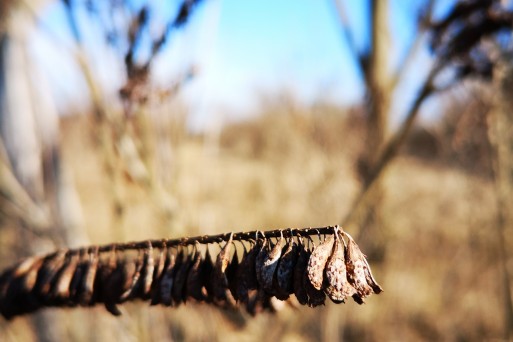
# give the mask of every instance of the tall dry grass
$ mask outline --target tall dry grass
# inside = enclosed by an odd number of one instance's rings
[[[152,307],[139,303],[123,305],[124,315],[120,318],[111,317],[101,308],[47,311],[57,317],[68,339],[77,340],[204,340],[253,341],[265,339],[278,340],[318,340],[324,337],[325,320],[335,320],[344,339],[363,341],[386,340],[472,340],[494,339],[501,336],[500,291],[500,273],[492,228],[495,221],[493,185],[489,179],[447,164],[443,160],[421,159],[410,154],[400,156],[385,175],[384,184],[388,195],[384,203],[385,221],[379,236],[364,236],[365,239],[385,239],[386,257],[383,261],[370,259],[376,277],[386,292],[371,299],[363,306],[350,303],[329,309],[337,315],[328,317],[326,308],[315,309],[286,307],[275,317],[265,314],[252,319],[243,313],[227,313],[205,306],[188,305],[177,309]],[[223,129],[216,148],[211,150],[204,136],[189,136],[175,126],[173,133],[164,134],[173,150],[172,177],[165,190],[173,195],[177,205],[171,215],[163,212],[149,188],[127,178],[123,180],[121,192],[125,207],[120,221],[112,209],[108,182],[99,151],[94,142],[96,128],[86,116],[66,117],[61,123],[63,138],[63,159],[75,179],[91,244],[116,241],[120,229],[126,241],[243,230],[319,226],[337,223],[349,208],[359,186],[355,165],[359,154],[366,145],[356,113],[324,104],[308,108],[278,101],[265,107],[262,114],[254,120],[230,125]],[[0,322],[0,340],[35,340],[25,319],[20,318],[10,322]],[[4,227],[2,235],[3,243],[16,233],[13,227]],[[14,260],[1,259],[2,269]]]

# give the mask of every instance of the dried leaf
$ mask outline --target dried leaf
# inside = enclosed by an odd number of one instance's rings
[[[323,282],[324,275],[324,271],[326,263],[333,250],[334,240],[333,236],[330,236],[321,243],[315,247],[309,259],[307,271],[309,280],[313,286],[317,290],[321,290]]]

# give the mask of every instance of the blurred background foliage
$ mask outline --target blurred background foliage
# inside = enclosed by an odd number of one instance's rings
[[[249,118],[216,123],[203,130],[190,129],[191,106],[181,94],[201,71],[185,57],[172,78],[157,83],[159,55],[178,48],[171,39],[194,19],[197,11],[211,0],[174,1],[162,14],[156,3],[140,1],[60,1],[67,17],[62,27],[73,38],[63,48],[80,70],[84,101],[59,108],[45,76],[28,53],[27,38],[34,32],[43,32],[62,44],[42,23],[41,16],[54,1],[4,0],[0,2],[0,122],[1,126],[0,221],[0,266],[1,270],[25,256],[52,251],[56,248],[233,231],[342,224],[357,239],[386,292],[360,307],[353,303],[316,309],[285,307],[275,316],[265,314],[255,317],[191,304],[177,309],[126,304],[122,318],[111,317],[101,308],[45,311],[9,322],[0,320],[0,341],[108,340],[327,340],[507,340],[513,338],[511,279],[513,160],[513,75],[511,29],[513,17],[509,1],[419,1],[409,8],[418,25],[399,63],[390,63],[394,50],[389,1],[368,0],[366,47],[359,47],[360,32],[351,27],[351,1],[328,1],[338,22],[342,41],[348,45],[366,92],[360,103],[344,106],[319,92],[314,102],[306,102],[292,90],[253,92],[259,104]],[[413,101],[405,101],[398,84],[413,76],[417,89]],[[419,66],[415,55],[428,50],[430,59]],[[421,109],[435,111],[428,120],[417,120]],[[90,45],[91,26],[103,44]],[[397,107],[407,108],[399,121],[393,112]],[[441,2],[445,9],[442,15],[436,14]]]

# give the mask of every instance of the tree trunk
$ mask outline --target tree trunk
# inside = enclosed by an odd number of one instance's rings
[[[390,38],[388,24],[388,0],[373,0],[371,5],[372,49],[369,58],[369,64],[367,74],[367,89],[369,98],[368,109],[367,133],[365,149],[365,154],[361,163],[363,166],[360,170],[360,174],[365,186],[372,180],[372,171],[376,166],[384,147],[388,129],[388,122],[391,94],[391,75],[389,69]],[[360,240],[369,254],[370,259],[378,260],[382,259],[384,251],[383,244],[384,239],[378,239],[372,236],[379,232],[378,226],[383,223],[381,209],[381,205],[384,195],[384,190],[378,178],[361,216],[359,235]],[[374,243],[382,242],[380,245]]]
[[[494,107],[489,119],[489,138],[494,151],[494,168],[497,210],[497,231],[498,255],[500,262],[500,269],[503,287],[504,333],[504,340],[510,340],[513,336],[513,306],[511,294],[511,285],[508,266],[508,246],[511,242],[506,238],[512,234],[505,233],[513,226],[513,101],[513,65],[510,57],[495,67],[494,74],[494,86],[497,94],[494,100]]]

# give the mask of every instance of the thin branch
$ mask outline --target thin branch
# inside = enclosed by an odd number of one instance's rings
[[[426,12],[424,16],[419,17],[417,28],[417,33],[414,40],[403,58],[399,64],[399,68],[397,70],[391,78],[391,89],[395,89],[395,88],[404,75],[405,71],[407,71],[415,56],[417,52],[421,46],[424,35],[428,28],[427,24],[432,21],[433,12],[435,3],[435,0],[429,0],[426,6]]]
[[[337,230],[343,231],[339,226],[325,226],[327,227],[292,229],[280,229],[268,231],[254,231],[233,233],[229,233],[214,235],[205,235],[175,239],[148,240],[140,242],[117,243],[99,246],[92,248],[97,248],[98,252],[109,252],[113,250],[121,251],[130,250],[139,250],[147,248],[150,244],[154,248],[162,248],[184,246],[191,246],[197,243],[204,244],[227,242],[231,240],[236,241],[253,241],[260,238],[276,238],[281,237],[285,238],[300,237],[308,237],[318,235],[323,235],[332,234]],[[74,254],[79,253],[85,249],[83,248],[68,250],[66,254]],[[49,258],[63,251],[57,251],[47,256]]]
[[[368,69],[366,61],[367,57],[364,53],[358,51],[354,37],[353,33],[351,31],[348,18],[344,7],[341,0],[332,0],[337,12],[343,34],[347,42],[350,51],[352,51],[354,55],[358,65],[365,79],[367,80]]]
[[[386,145],[377,162],[370,174],[367,180],[362,187],[351,208],[346,216],[342,221],[344,225],[350,224],[354,219],[361,206],[365,203],[374,186],[381,175],[390,162],[397,154],[409,133],[418,114],[421,106],[425,99],[431,95],[435,90],[433,83],[436,76],[441,68],[441,65],[435,65],[426,79],[417,97],[408,112],[405,120],[400,128]]]

